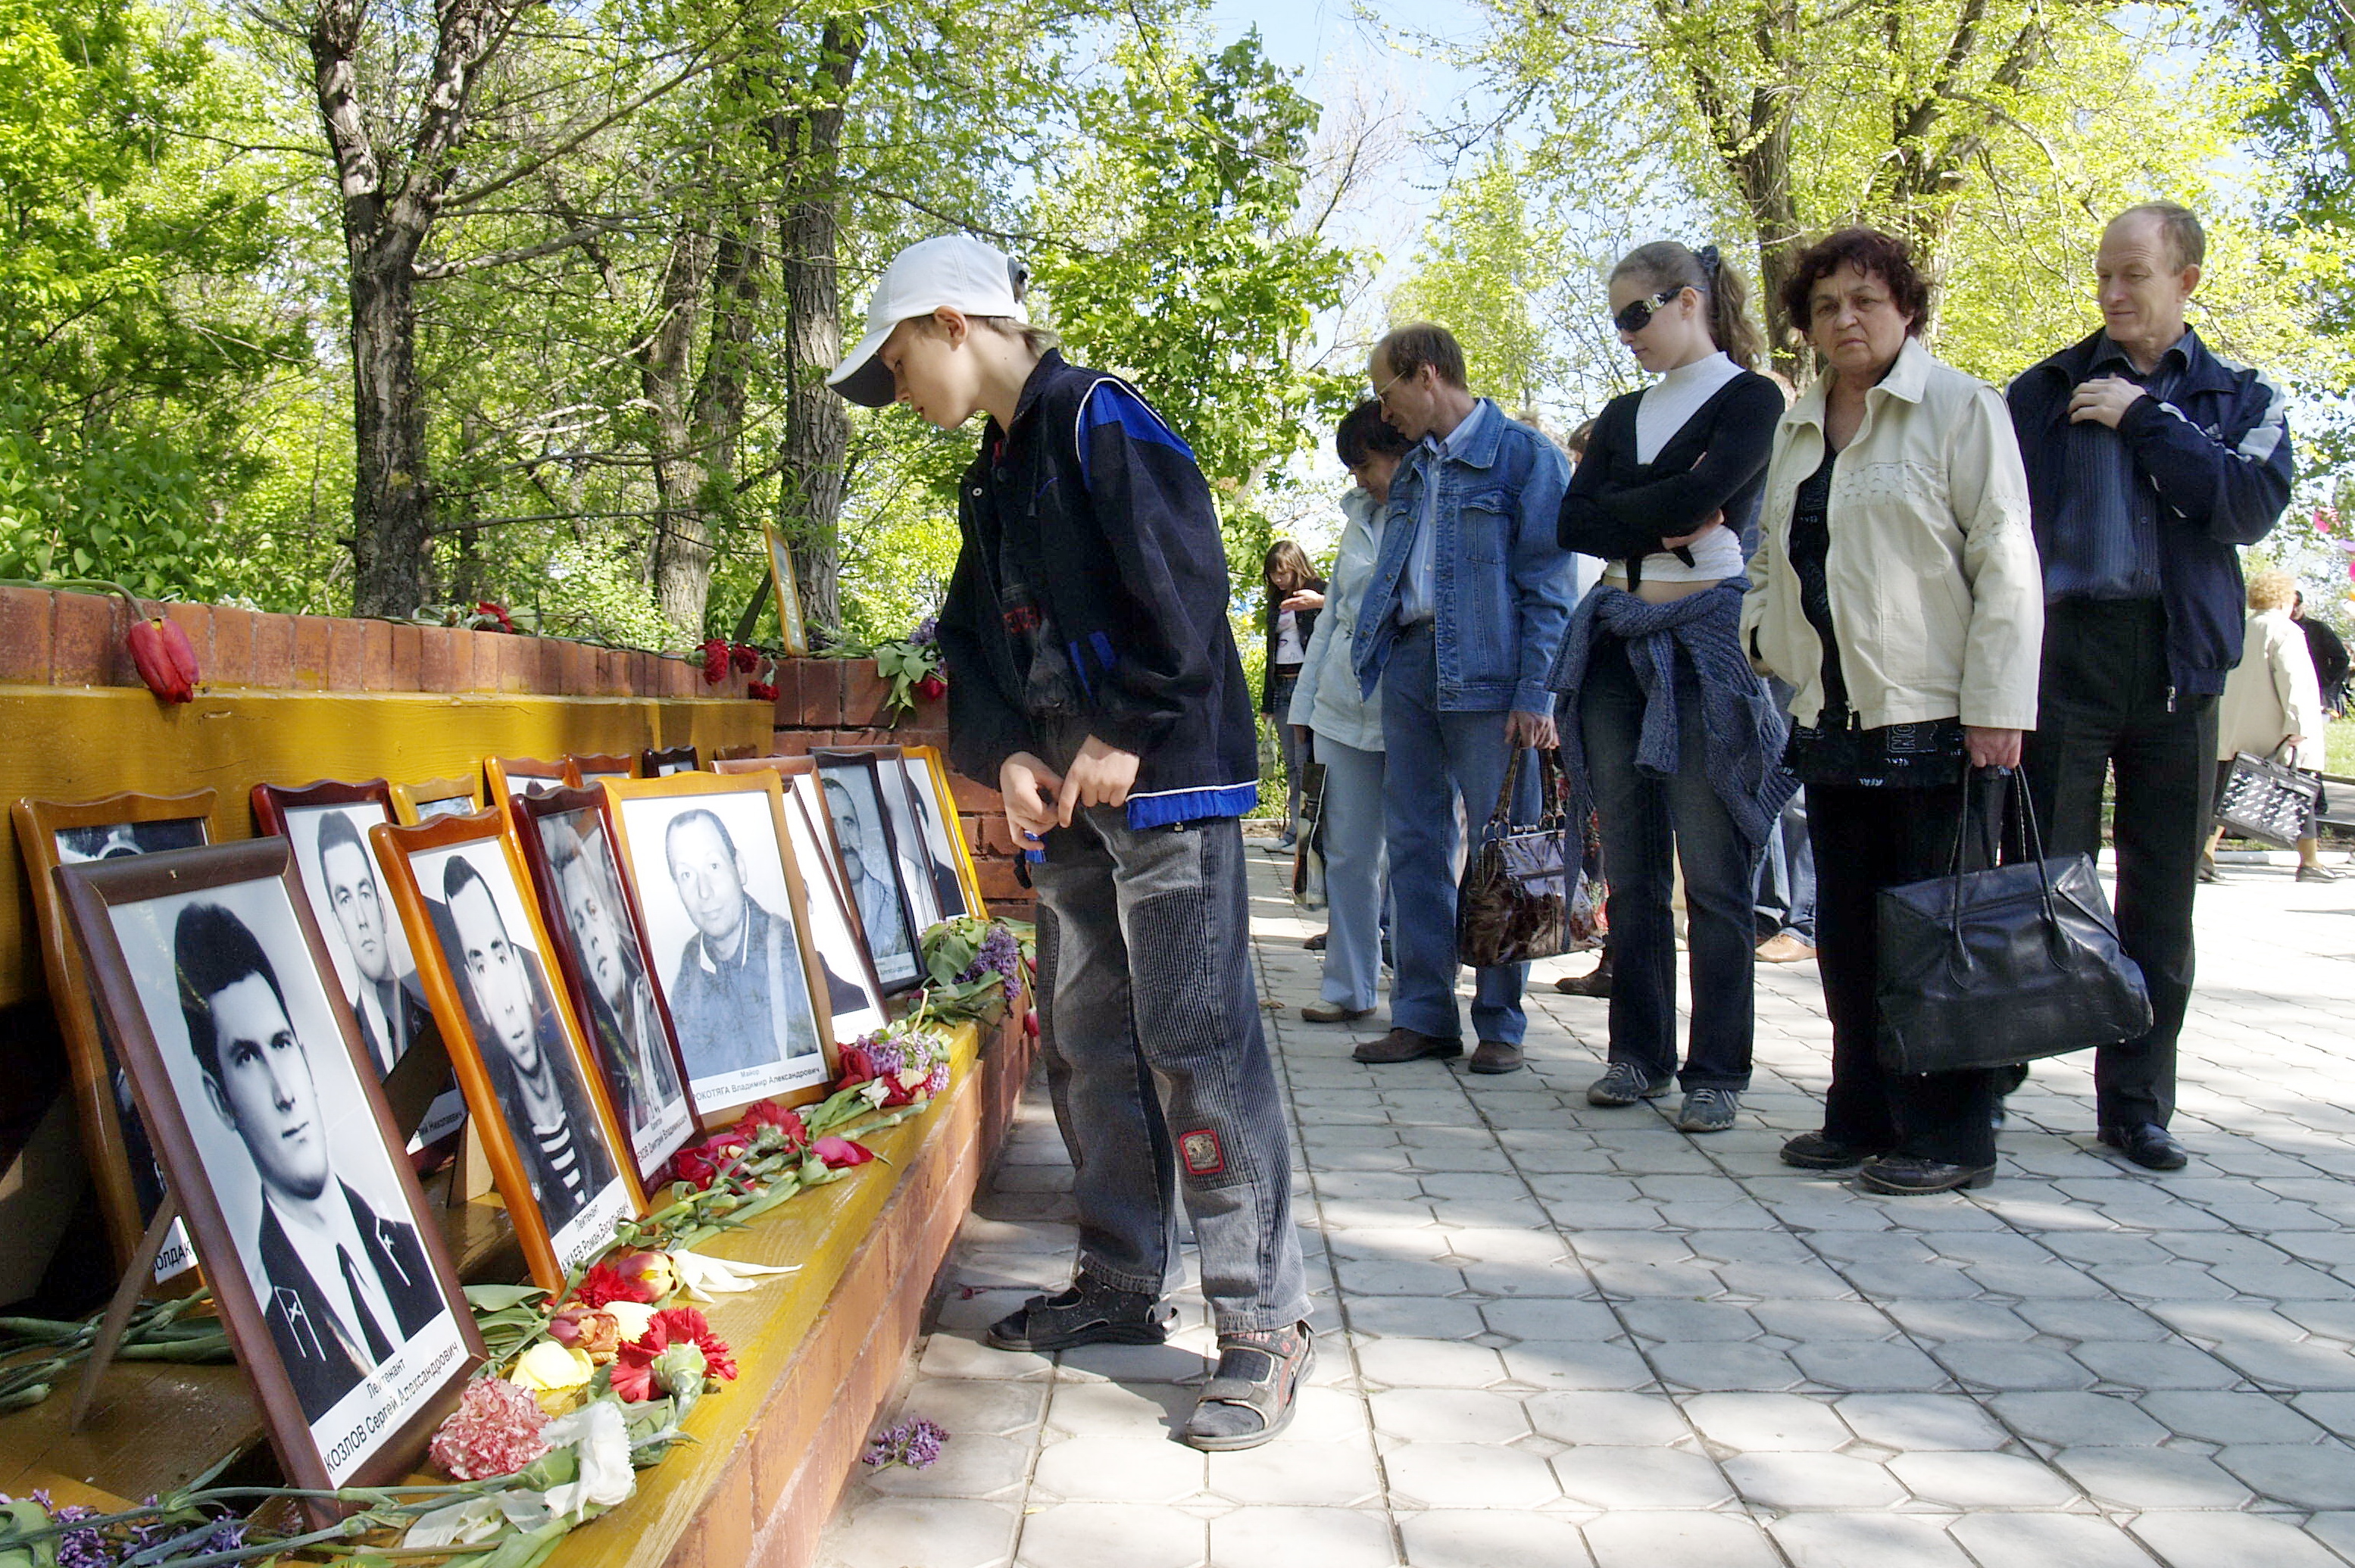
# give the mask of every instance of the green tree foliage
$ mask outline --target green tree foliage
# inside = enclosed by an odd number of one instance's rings
[[[1533,210],[1532,193],[1512,148],[1499,146],[1444,195],[1412,274],[1392,293],[1389,308],[1391,323],[1427,319],[1449,325],[1464,347],[1472,386],[1518,410],[1534,411],[1565,380],[1566,357],[1550,316],[1572,258],[1567,227],[1550,212]]]
[[[1213,56],[1177,56],[1152,36],[1122,50],[1120,80],[1089,91],[1080,105],[1076,134],[1042,185],[1031,222],[1063,243],[1039,249],[1033,266],[1050,316],[1078,361],[1130,376],[1190,445],[1222,501],[1230,558],[1239,573],[1252,577],[1271,537],[1260,488],[1289,483],[1284,464],[1320,437],[1354,395],[1358,368],[1323,369],[1309,361],[1316,312],[1338,305],[1350,259],[1303,209],[1306,161],[1321,112],[1263,53],[1256,31]]]

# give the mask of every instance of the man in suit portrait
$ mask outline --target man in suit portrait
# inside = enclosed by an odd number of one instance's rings
[[[352,1002],[365,1042],[381,1077],[389,1072],[412,1043],[432,1029],[430,1012],[410,975],[399,974],[374,862],[352,821],[342,810],[322,811],[314,852],[317,882],[335,917],[333,924],[353,959],[358,976]]]
[[[799,947],[789,920],[767,910],[748,894],[744,864],[727,826],[714,811],[698,806],[674,816],[666,833],[666,855],[674,888],[696,931],[682,952],[668,995],[672,1018],[691,1078],[700,1079],[804,1057],[819,1051]]]
[[[181,910],[175,929],[175,962],[182,1010],[210,1107],[246,1148],[261,1186],[262,1215],[250,1256],[259,1259],[262,1276],[253,1281],[274,1341],[308,1422],[315,1423],[366,1376],[446,1309],[412,1225],[379,1216],[358,1192],[336,1177],[307,1049],[293,1026],[275,971],[257,939],[240,918],[220,905],[195,903]]]
[[[608,1082],[624,1103],[620,1108],[630,1133],[642,1133],[681,1093],[677,1070],[656,1013],[655,999],[634,934],[624,924],[619,889],[603,837],[595,831],[582,833],[565,818],[548,818],[539,823],[542,840],[559,895],[562,912],[589,995],[591,1024],[608,1068]]]
[[[879,969],[886,965],[886,959],[906,955],[911,948],[906,919],[896,887],[873,870],[875,864],[890,869],[890,859],[879,833],[871,828],[846,784],[828,775],[821,780],[851,892]]]
[[[464,976],[482,1052],[546,1226],[552,1235],[561,1231],[616,1177],[598,1117],[571,1056],[568,1040],[536,956],[516,946],[487,882],[462,854],[453,854],[444,864],[443,894],[461,972]]]

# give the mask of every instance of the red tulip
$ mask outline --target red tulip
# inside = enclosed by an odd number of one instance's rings
[[[191,700],[199,674],[194,651],[184,629],[176,622],[158,616],[133,623],[125,640],[138,673],[153,693],[166,703],[184,703]]]
[[[939,672],[935,671],[926,675],[914,684],[914,689],[918,695],[926,699],[937,699],[946,691],[946,681]]]
[[[829,1168],[843,1168],[862,1165],[875,1158],[872,1151],[855,1142],[835,1136],[817,1138],[811,1151]]]

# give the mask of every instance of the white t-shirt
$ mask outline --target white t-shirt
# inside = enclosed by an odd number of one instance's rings
[[[1716,392],[1742,371],[1721,351],[1668,372],[1641,394],[1636,413],[1636,459],[1645,464],[1654,461],[1667,443]],[[1744,566],[1739,536],[1731,527],[1720,527],[1689,547],[1695,563],[1688,567],[1675,553],[1665,551],[1646,556],[1642,561],[1641,577],[1649,581],[1712,581],[1741,574]],[[1604,580],[1624,588],[1628,578],[1624,562],[1613,561],[1604,569]]]
[[[1295,666],[1305,662],[1305,648],[1298,631],[1296,613],[1290,611],[1282,611],[1278,613],[1275,662],[1278,666]]]

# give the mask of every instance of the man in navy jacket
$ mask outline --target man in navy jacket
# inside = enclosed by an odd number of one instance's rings
[[[2176,1050],[2193,978],[2192,902],[2200,848],[2211,805],[2218,699],[2243,645],[2243,588],[2236,549],[2263,539],[2286,507],[2293,466],[2281,393],[2262,372],[2219,358],[2186,324],[2186,308],[2200,277],[2205,237],[2194,214],[2170,203],[2129,208],[2106,227],[2096,262],[2104,329],[2023,372],[2007,394],[2029,477],[2047,603],[2038,724],[2024,754],[2031,795],[2050,853],[2098,852],[2105,776],[2115,777],[2116,911],[2124,948],[2144,970],[2155,1021],[2145,1036],[2101,1048],[2095,1059],[2100,1139],[2149,1169],[2180,1169],[2187,1157],[2167,1129],[2173,1110]]]

